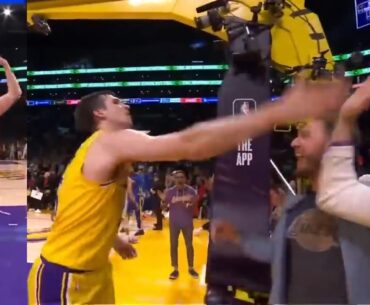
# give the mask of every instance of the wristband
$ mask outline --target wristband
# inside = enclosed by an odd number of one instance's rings
[[[354,146],[355,144],[353,140],[343,140],[341,141],[337,141],[331,142],[330,146]]]

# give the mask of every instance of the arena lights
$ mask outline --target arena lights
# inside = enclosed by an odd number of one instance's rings
[[[56,84],[34,85],[30,85],[26,88],[29,90],[35,90],[58,89],[65,89],[94,88],[120,87],[130,87],[153,86],[191,86],[214,85],[221,85],[223,80],[189,80],[185,81],[179,80],[174,81],[144,81],[122,82],[110,82],[88,83],[76,83]]]
[[[337,55],[333,56],[334,61],[344,61],[350,59],[353,53],[347,53],[349,54],[345,54]],[[364,50],[360,52],[358,52],[365,56],[370,55],[370,49],[366,50]]]
[[[11,16],[12,12],[13,11],[9,8],[4,8],[3,11],[3,15],[8,16],[6,17]]]
[[[27,74],[29,76],[57,75],[83,74],[98,73],[113,73],[136,72],[146,72],[169,71],[174,71],[211,70],[227,70],[229,65],[179,65],[177,66],[155,66],[133,67],[127,67],[105,68],[81,69],[68,69],[60,70],[38,71],[28,71]]]

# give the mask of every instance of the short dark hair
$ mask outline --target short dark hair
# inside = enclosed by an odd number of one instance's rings
[[[74,112],[75,123],[75,127],[78,132],[87,133],[91,134],[97,129],[96,122],[94,116],[94,111],[98,109],[105,108],[104,96],[109,95],[114,95],[113,91],[106,90],[104,91],[97,91],[82,97]]]
[[[182,173],[185,177],[187,179],[189,178],[188,171],[187,172],[186,168],[182,167],[178,167],[174,170],[173,174],[176,175],[178,173]]]

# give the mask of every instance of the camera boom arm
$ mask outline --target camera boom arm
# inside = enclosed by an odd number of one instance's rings
[[[209,4],[210,0],[28,0],[27,17],[29,25],[35,27],[35,20],[62,20],[85,19],[101,19],[105,20],[112,19],[139,19],[174,20],[192,27],[196,27],[194,20],[195,15],[199,17],[205,13],[196,14],[197,8]],[[332,62],[332,54],[317,15],[310,12],[304,7],[304,0],[265,0],[263,8],[258,15],[258,23],[272,25],[272,47],[271,54],[274,67],[283,71],[289,68],[311,64],[313,58],[320,56],[320,50],[330,50],[324,55],[328,62]],[[231,1],[220,0],[212,2],[211,9],[215,6],[224,4],[228,6],[229,14],[247,21],[251,21],[254,15],[250,8],[259,6],[262,0],[239,0]],[[226,41],[227,37],[226,31],[222,29],[216,32],[210,26],[202,30],[213,34]],[[205,6],[202,11],[210,8]]]

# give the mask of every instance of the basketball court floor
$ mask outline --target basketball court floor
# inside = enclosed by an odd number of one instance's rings
[[[143,222],[145,234],[139,238],[139,242],[135,246],[138,253],[138,258],[131,260],[123,260],[112,251],[111,258],[113,269],[117,304],[133,305],[150,304],[180,304],[204,304],[205,287],[204,282],[206,258],[207,260],[208,232],[203,232],[198,236],[194,236],[193,240],[195,256],[195,268],[200,274],[200,278],[196,280],[190,277],[187,272],[187,268],[186,251],[182,235],[179,240],[179,265],[180,277],[175,281],[168,280],[168,277],[171,271],[169,235],[168,224],[166,220],[163,231],[154,231],[151,229],[154,223],[154,219],[150,216],[145,218]],[[51,225],[50,215],[33,212],[28,212],[28,246],[27,244],[28,253],[27,260],[29,267],[36,257],[40,254],[40,250],[47,237],[48,231]],[[128,225],[132,235],[135,230],[135,223],[133,216]],[[200,227],[205,221],[195,220],[195,227]]]
[[[164,231],[152,231],[154,220],[150,215],[143,220],[145,233],[135,245],[139,256],[133,260],[123,260],[112,251],[111,259],[113,267],[117,304],[135,305],[148,304],[203,304],[205,289],[204,281],[208,242],[208,232],[203,232],[198,236],[194,236],[195,268],[200,274],[200,279],[196,280],[190,277],[187,272],[186,251],[182,235],[179,241],[179,260],[180,278],[175,281],[170,281],[168,277],[171,271],[168,221],[164,220]],[[26,305],[27,289],[26,285],[28,272],[34,259],[39,256],[41,248],[47,237],[48,231],[52,223],[49,214],[33,212],[27,213],[26,168],[26,161],[0,161],[0,269],[2,273],[0,277],[0,286],[1,304],[14,305]],[[128,225],[132,234],[135,230],[135,222],[133,216]],[[200,227],[205,221],[195,220],[195,227]],[[27,248],[23,245],[27,242]]]
[[[26,241],[26,203],[27,199],[26,184],[26,161],[7,161],[0,160],[0,261],[0,269],[2,274],[0,276],[0,286],[1,304],[14,305],[25,305],[26,285],[27,266],[26,261],[26,249],[24,245]]]

